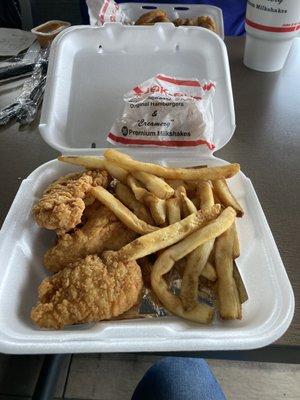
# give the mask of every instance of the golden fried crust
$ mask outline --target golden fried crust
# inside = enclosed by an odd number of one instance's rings
[[[216,25],[214,21],[211,17],[207,16],[201,16],[197,18],[197,24],[198,26],[206,28],[215,32],[217,32],[217,28]]]
[[[70,263],[89,254],[100,254],[105,250],[118,250],[125,245],[129,243],[137,237],[137,234],[126,227],[110,210],[102,206],[95,210],[90,215],[87,211],[87,222],[80,228],[76,229],[74,233],[69,234],[65,234],[59,237],[57,244],[46,252],[44,259],[44,264],[47,269],[52,272],[57,272],[65,267]],[[88,208],[94,208],[93,205]]]
[[[139,17],[137,21],[136,20],[135,25],[141,25],[153,22],[156,18],[166,18],[166,12],[160,9],[155,9],[157,10],[150,11],[146,13]]]
[[[64,233],[74,228],[81,220],[82,214],[85,208],[85,204],[84,200],[92,186],[107,186],[109,180],[109,176],[107,172],[103,170],[90,170],[82,173],[69,174],[57,180],[50,185],[43,194],[41,198],[33,208],[35,219],[39,226],[54,230],[58,230],[58,233]]]
[[[143,284],[141,272],[140,268],[137,263],[133,261],[124,263],[118,262],[112,257],[110,257],[111,252],[106,252],[107,254],[104,262],[97,255],[90,255],[75,262],[66,268],[51,277],[46,278],[41,284],[39,288],[39,303],[31,310],[31,318],[39,327],[57,329],[62,328],[66,325],[89,322],[95,322],[112,318],[120,315],[129,309],[138,302]]]
[[[213,19],[209,16],[198,16],[200,17],[192,18],[179,18],[173,21],[174,25],[177,26],[198,26],[206,28],[213,31],[217,33],[218,31],[215,23]]]

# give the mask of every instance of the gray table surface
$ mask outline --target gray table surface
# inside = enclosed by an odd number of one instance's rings
[[[295,346],[300,345],[300,271],[299,267],[300,251],[299,241],[300,223],[299,203],[300,183],[300,46],[300,40],[295,41],[284,69],[276,73],[260,73],[246,68],[242,62],[244,38],[227,38],[226,43],[228,47],[234,96],[237,128],[231,141],[215,155],[231,162],[239,162],[244,172],[252,181],[258,195],[274,236],[293,287],[296,299],[296,309],[294,318],[290,327],[283,337],[276,343],[280,345]],[[42,163],[57,157],[58,153],[44,142],[38,132],[36,124],[22,132],[17,125],[0,130],[0,224],[2,224],[22,180]],[[0,85],[0,107],[7,105],[18,92],[21,82]]]

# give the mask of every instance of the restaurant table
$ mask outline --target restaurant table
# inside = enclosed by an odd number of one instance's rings
[[[216,153],[216,156],[231,162],[240,162],[243,171],[252,181],[275,239],[294,291],[296,302],[295,314],[289,329],[277,342],[262,349],[247,351],[227,352],[205,352],[200,355],[206,357],[291,362],[299,362],[300,336],[300,270],[299,266],[300,254],[299,236],[300,228],[299,196],[300,190],[300,40],[295,40],[284,69],[275,73],[261,73],[246,68],[242,62],[244,43],[244,37],[234,37],[225,39],[229,55],[236,116],[236,129],[233,137],[225,147]],[[58,152],[47,145],[40,137],[36,123],[22,131],[17,124],[0,129],[0,185],[1,189],[0,224],[2,224],[22,180],[41,164],[58,156]],[[7,105],[17,94],[23,81],[8,84],[0,84],[0,107]],[[199,353],[178,353],[180,354],[199,355]]]

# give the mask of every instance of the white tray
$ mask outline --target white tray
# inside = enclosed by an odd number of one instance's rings
[[[243,304],[243,320],[224,322],[216,318],[211,326],[201,326],[175,317],[122,321],[114,321],[72,326],[60,331],[40,330],[31,323],[29,316],[31,307],[37,302],[37,288],[46,273],[42,265],[43,255],[54,239],[54,233],[37,227],[33,220],[31,212],[32,206],[47,185],[57,177],[77,169],[54,160],[41,166],[23,181],[2,228],[0,238],[0,351],[7,353],[56,353],[168,351],[248,349],[264,346],[278,339],[288,328],[294,312],[294,301],[293,292],[268,225],[250,180],[241,173],[230,180],[230,185],[245,210],[245,217],[237,221],[242,251],[237,264],[247,289],[250,300]],[[218,36],[200,28],[191,29],[162,26],[134,28],[112,23],[101,28],[72,28],[62,33],[53,45],[47,86],[40,128],[45,140],[57,149],[70,153],[101,154],[106,146],[106,134],[122,102],[119,98],[133,85],[159,72],[186,77],[214,79],[218,83],[214,111],[218,121],[215,141],[218,149],[229,140],[234,130],[234,113],[226,48]],[[189,166],[204,163],[211,165],[219,165],[227,162],[216,158],[204,146],[192,151],[126,148],[126,152],[142,160],[177,166]],[[101,149],[89,149],[91,143],[96,143]],[[174,50],[178,42],[180,51]],[[103,46],[99,54],[99,43]]]

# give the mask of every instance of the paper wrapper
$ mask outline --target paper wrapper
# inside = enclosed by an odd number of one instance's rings
[[[99,25],[103,25],[106,22],[117,22],[126,23],[126,19],[124,14],[120,11],[119,5],[112,0],[104,0],[103,4],[100,10],[98,19],[99,23]]]
[[[124,108],[123,112],[115,121],[108,135],[107,139],[110,143],[129,146],[184,147],[192,147],[205,145],[212,150],[216,147],[213,142],[214,122],[212,101],[215,90],[215,83],[210,81],[168,76],[162,74],[159,74],[136,86],[123,96]]]

